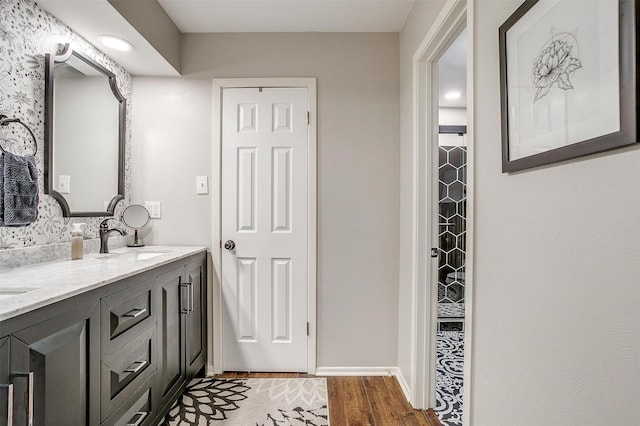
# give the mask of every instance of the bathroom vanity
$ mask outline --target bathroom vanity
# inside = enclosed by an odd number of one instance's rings
[[[120,249],[108,254],[91,254],[80,260],[57,261],[0,271],[0,425],[156,425],[180,395],[189,381],[205,365],[207,348],[206,327],[206,247],[166,247],[162,246],[139,249]]]

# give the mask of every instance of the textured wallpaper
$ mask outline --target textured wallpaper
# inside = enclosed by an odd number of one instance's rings
[[[59,53],[65,43],[70,43],[72,48],[91,58],[116,74],[119,89],[127,101],[125,188],[125,200],[119,203],[115,213],[116,219],[129,202],[130,194],[131,100],[131,76],[127,71],[36,4],[27,0],[0,0],[0,113],[12,118],[19,118],[32,129],[38,141],[38,152],[36,157],[39,173],[40,199],[38,220],[28,227],[0,227],[0,253],[4,250],[38,246],[46,246],[70,240],[70,222],[86,222],[86,238],[97,238],[99,224],[103,217],[93,218],[63,218],[61,209],[55,200],[44,193],[43,175],[44,151],[44,99],[45,83],[44,54],[49,53]],[[0,127],[0,142],[5,149],[20,155],[33,153],[32,142],[26,137],[19,124]],[[0,255],[0,260],[9,254]]]

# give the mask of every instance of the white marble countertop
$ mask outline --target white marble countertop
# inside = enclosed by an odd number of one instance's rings
[[[206,250],[206,247],[196,246],[148,246],[140,248],[123,248],[112,250],[107,254],[85,254],[84,259],[72,260],[61,260],[19,267],[0,271],[0,321],[5,320],[50,304],[123,279]]]

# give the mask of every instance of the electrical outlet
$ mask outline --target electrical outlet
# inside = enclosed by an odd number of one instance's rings
[[[160,219],[161,217],[161,202],[156,202],[146,201],[145,203],[145,207],[149,212],[150,218],[155,219]]]
[[[208,177],[206,176],[197,176],[196,179],[196,194],[208,194]]]
[[[69,194],[70,192],[70,176],[68,175],[59,175],[58,180],[58,192],[62,194]]]

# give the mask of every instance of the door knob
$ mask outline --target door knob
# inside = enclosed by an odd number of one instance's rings
[[[228,250],[232,250],[234,249],[236,245],[234,241],[232,240],[227,240],[224,244],[224,248]]]

